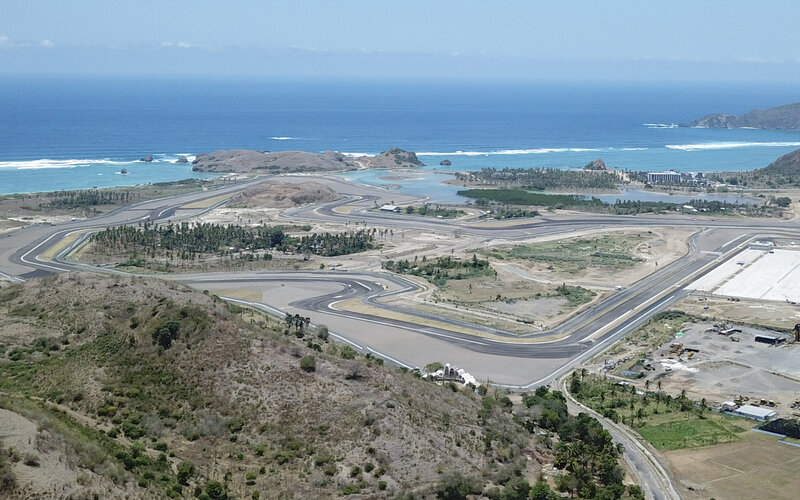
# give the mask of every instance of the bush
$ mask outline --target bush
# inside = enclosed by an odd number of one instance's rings
[[[458,500],[463,499],[472,494],[481,494],[482,488],[478,481],[472,478],[469,478],[456,471],[444,475],[434,489],[434,492],[437,498],[445,500]]]
[[[314,372],[316,368],[316,361],[314,356],[308,355],[301,358],[300,362],[300,366],[303,371],[310,372]]]
[[[209,481],[205,486],[205,492],[208,497],[215,500],[224,500],[228,498],[227,493],[223,485],[218,481]]]
[[[329,330],[327,326],[323,324],[319,324],[316,328],[316,336],[322,340],[328,340],[329,336]]]
[[[188,481],[195,473],[195,466],[193,462],[189,461],[185,461],[180,463],[178,467],[177,478],[178,482],[183,485],[188,485]]]

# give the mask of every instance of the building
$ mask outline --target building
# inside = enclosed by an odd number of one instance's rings
[[[779,335],[761,334],[755,336],[755,341],[758,342],[772,345],[776,345],[785,342],[785,338]]]
[[[380,207],[379,210],[385,212],[400,212],[401,208],[395,205],[393,205],[387,204]]]
[[[743,405],[729,412],[732,413],[730,414],[761,421],[768,421],[777,416],[776,411],[769,409],[751,405]]]
[[[681,183],[682,177],[680,173],[673,171],[668,172],[647,172],[647,182],[656,184],[659,183]]]
[[[774,243],[770,241],[757,240],[750,243],[749,245],[749,249],[757,250],[770,251],[774,250]]]

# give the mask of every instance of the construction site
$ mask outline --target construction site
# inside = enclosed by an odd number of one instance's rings
[[[732,412],[744,405],[767,408],[776,413],[768,418],[780,417],[800,418],[800,364],[796,361],[800,355],[800,325],[791,333],[783,333],[752,327],[702,321],[678,326],[667,341],[648,347],[630,342],[622,348],[603,357],[597,368],[605,374],[635,383],[638,387],[661,391],[671,394],[683,394],[695,401],[704,401],[708,407]]]

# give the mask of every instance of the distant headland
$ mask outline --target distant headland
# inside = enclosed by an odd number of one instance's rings
[[[754,110],[742,115],[722,114],[709,114],[681,125],[683,127],[712,128],[752,128],[782,130],[800,130],[800,103],[792,103],[764,110]]]

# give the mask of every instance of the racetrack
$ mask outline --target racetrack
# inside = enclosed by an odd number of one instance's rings
[[[666,216],[628,216],[582,215],[524,220],[501,224],[466,219],[457,221],[374,212],[366,210],[386,201],[412,201],[409,197],[375,188],[348,183],[337,178],[316,177],[312,180],[326,184],[344,195],[335,202],[286,210],[283,217],[298,221],[380,224],[412,231],[460,231],[475,238],[517,240],[608,227],[688,226],[703,229],[692,237],[687,255],[586,309],[548,332],[519,335],[380,303],[379,298],[386,294],[397,294],[417,290],[412,282],[387,273],[303,272],[235,272],[169,276],[197,288],[211,290],[249,289],[262,295],[261,305],[274,313],[295,313],[311,317],[315,323],[325,323],[333,332],[357,346],[401,365],[416,367],[438,360],[463,367],[479,379],[514,388],[530,387],[551,380],[577,362],[597,352],[688,293],[684,285],[708,273],[720,263],[736,254],[750,238],[772,235],[800,235],[800,227],[781,220],[707,219]],[[15,279],[27,279],[53,272],[101,269],[69,261],[67,255],[89,232],[111,226],[147,220],[176,220],[196,216],[217,206],[258,180],[234,184],[222,188],[134,204],[98,218],[50,226],[33,226],[0,237],[0,272]],[[307,182],[308,176],[281,177],[287,182]],[[348,212],[336,211],[339,206],[349,206]]]

